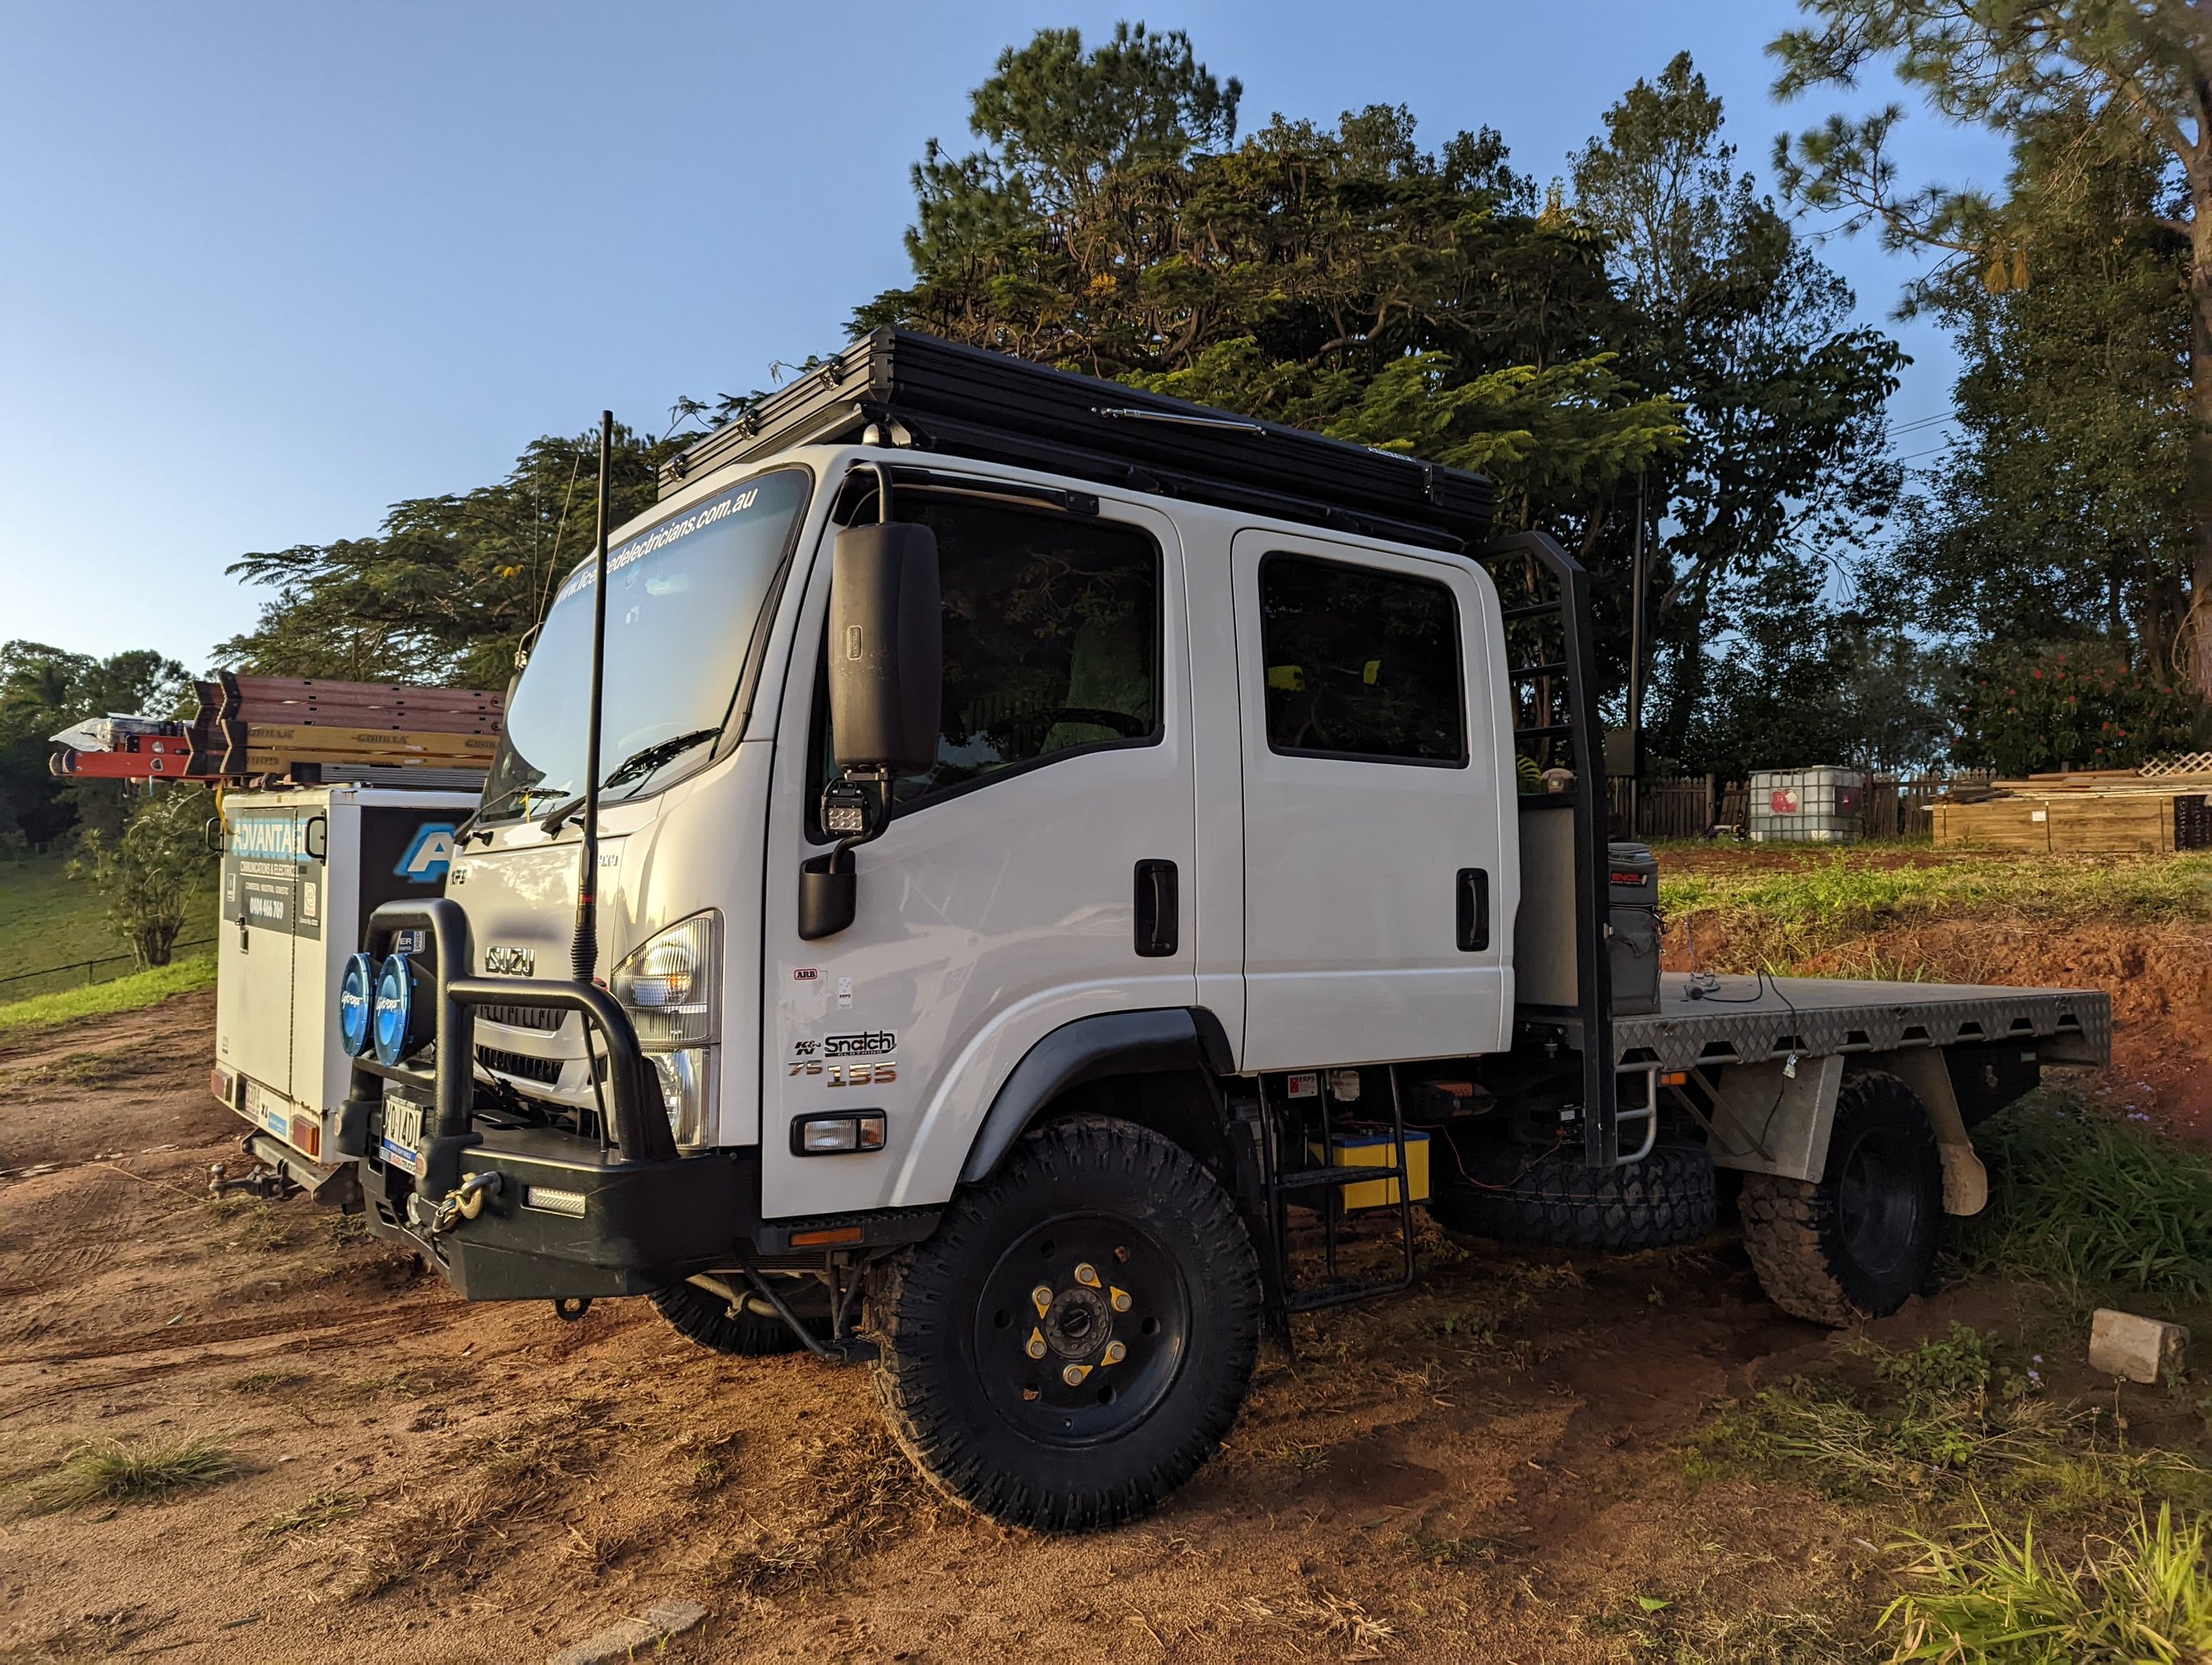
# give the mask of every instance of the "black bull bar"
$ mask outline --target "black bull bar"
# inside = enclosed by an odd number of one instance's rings
[[[336,1144],[341,1154],[357,1159],[371,1232],[411,1243],[468,1299],[554,1299],[649,1293],[740,1255],[759,1219],[757,1150],[679,1151],[657,1085],[628,1017],[603,989],[584,983],[468,977],[472,950],[466,917],[456,902],[442,899],[388,903],[371,916],[365,947],[380,960],[402,932],[426,932],[433,953],[435,1061],[411,1067],[357,1057]],[[474,1028],[476,1008],[494,1004],[581,1013],[604,1046],[603,1110],[616,1148],[572,1132],[475,1119]],[[380,1137],[388,1090],[396,1086],[426,1106],[417,1172],[411,1177],[384,1161]]]
[[[625,1162],[674,1161],[679,1155],[650,1067],[647,1065],[630,1018],[605,991],[593,985],[566,981],[478,978],[463,974],[474,962],[467,917],[455,902],[439,899],[387,902],[375,909],[368,924],[364,948],[380,965],[402,932],[427,932],[433,951],[436,1057],[433,1071],[385,1065],[368,1056],[356,1057],[345,1119],[349,1132],[357,1116],[365,1130],[369,1109],[381,1102],[381,1079],[429,1089],[434,1110],[424,1135],[420,1190],[437,1198],[458,1186],[461,1153],[483,1142],[473,1125],[475,1008],[492,1004],[580,1013],[598,1031],[606,1051],[605,1092],[609,1124]]]

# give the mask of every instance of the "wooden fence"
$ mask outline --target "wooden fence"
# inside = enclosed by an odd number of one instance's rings
[[[1748,784],[1709,775],[1701,777],[1651,778],[1638,783],[1623,777],[1608,780],[1612,835],[1624,838],[1631,823],[1632,793],[1641,784],[1637,798],[1636,835],[1646,840],[1695,839],[1705,836],[1715,827],[1743,828],[1748,821]],[[1863,837],[1870,840],[1924,839],[1931,834],[1931,808],[1954,784],[1981,783],[1991,778],[1986,771],[1963,771],[1955,775],[1924,777],[1903,780],[1878,777],[1865,788],[1862,811]]]

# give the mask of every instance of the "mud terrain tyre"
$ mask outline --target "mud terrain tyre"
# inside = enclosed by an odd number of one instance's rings
[[[710,1292],[686,1281],[651,1293],[649,1298],[662,1316],[690,1341],[711,1350],[736,1356],[770,1356],[798,1351],[804,1344],[780,1317],[745,1311],[733,1318],[728,1312],[728,1303]],[[796,1285],[786,1298],[803,1319],[812,1319],[811,1303],[799,1299]],[[826,1333],[826,1320],[819,1328]]]
[[[918,1465],[947,1494],[1003,1523],[1054,1532],[1106,1528],[1148,1513],[1207,1461],[1235,1418],[1248,1388],[1259,1333],[1262,1294],[1256,1256],[1229,1197],[1194,1157],[1159,1135],[1118,1119],[1087,1118],[1054,1124],[1020,1141],[995,1176],[956,1197],[931,1239],[880,1265],[869,1291],[870,1313],[883,1343],[875,1378],[892,1431]]]
[[[1490,1141],[1440,1152],[1433,1162],[1432,1211],[1440,1224],[1474,1235],[1521,1244],[1627,1249],[1670,1246],[1696,1239],[1714,1229],[1717,1213],[1715,1171],[1703,1147],[1659,1144],[1642,1161],[1604,1173],[1584,1167],[1578,1148],[1550,1149]]]
[[[1763,1289],[1776,1305],[1794,1316],[1836,1327],[1893,1313],[1924,1285],[1932,1266],[1941,1227],[1942,1188],[1940,1158],[1932,1125],[1924,1106],[1901,1079],[1886,1072],[1870,1071],[1848,1078],[1839,1089],[1824,1172],[1818,1183],[1747,1172],[1739,1200],[1745,1244]]]

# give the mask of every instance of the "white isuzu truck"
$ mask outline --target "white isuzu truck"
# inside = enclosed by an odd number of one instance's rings
[[[334,1143],[356,1162],[373,1231],[411,1243],[469,1299],[646,1297],[704,1346],[872,1360],[896,1433],[941,1487],[1003,1521],[1066,1531],[1141,1515],[1199,1467],[1237,1416],[1262,1335],[1300,1310],[1401,1287],[1414,1276],[1413,1207],[1489,1234],[1538,1241],[1653,1244],[1709,1231],[1726,1182],[1764,1285],[1786,1310],[1830,1324],[1893,1309],[1928,1274],[1941,1216],[1982,1206],[1970,1128],[2060,1064],[2106,1057],[2109,1007],[2097,993],[1655,976],[1648,855],[1606,842],[1585,575],[1547,538],[1491,536],[1489,485],[1476,476],[888,330],[861,341],[668,465],[658,508],[610,537],[560,587],[513,696],[480,810],[458,830],[443,897],[380,907],[347,973],[339,1018],[356,1063]]]

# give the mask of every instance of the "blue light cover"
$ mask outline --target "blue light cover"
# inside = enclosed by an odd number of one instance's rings
[[[366,952],[358,952],[350,956],[342,973],[338,994],[338,1019],[342,1046],[349,1055],[357,1056],[368,1051],[372,1042],[372,1010],[375,978],[373,961]]]
[[[413,975],[407,954],[396,952],[384,960],[377,974],[373,1003],[373,1031],[375,1055],[385,1065],[395,1065],[417,1048],[413,1038]]]

